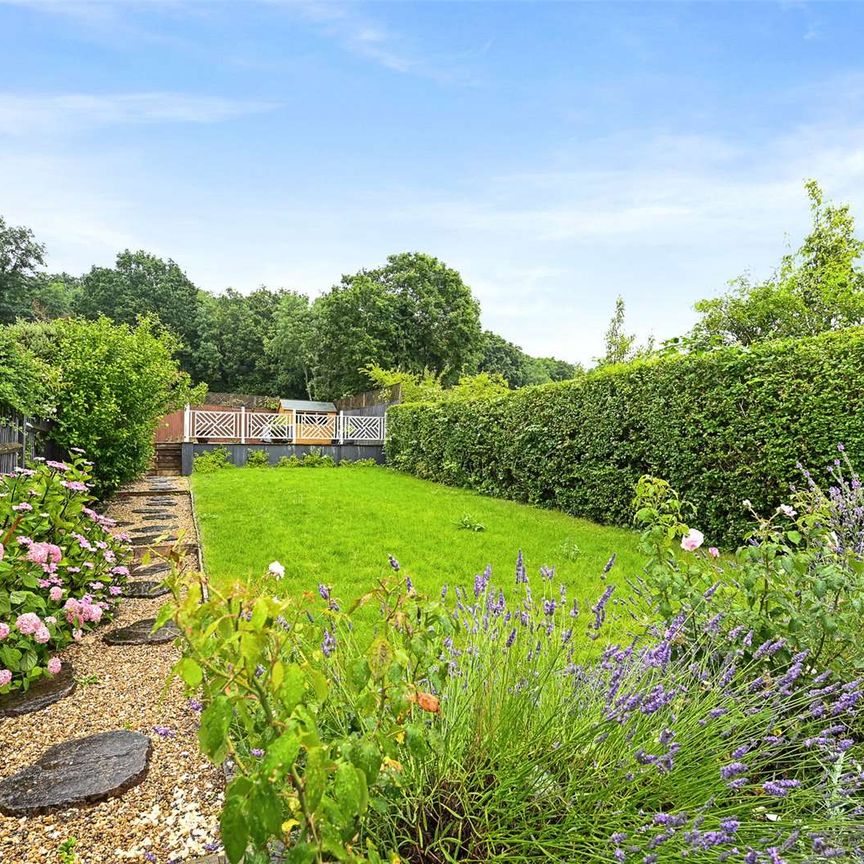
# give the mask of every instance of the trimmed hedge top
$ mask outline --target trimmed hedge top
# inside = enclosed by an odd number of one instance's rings
[[[389,409],[386,453],[392,466],[432,480],[470,487],[488,494],[560,509],[604,523],[630,524],[634,485],[642,474],[661,476],[698,507],[698,526],[713,543],[734,543],[749,523],[741,501],[749,498],[757,510],[769,511],[787,499],[790,486],[803,481],[798,463],[813,468],[816,475],[837,456],[837,444],[842,441],[853,464],[864,465],[864,328],[851,328],[811,338],[765,343],[747,349],[727,348],[706,353],[657,358],[601,369],[577,380],[521,389],[500,398],[459,402],[404,404]]]

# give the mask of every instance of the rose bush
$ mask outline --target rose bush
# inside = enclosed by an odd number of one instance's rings
[[[111,616],[128,573],[126,563],[131,550],[123,535],[110,532],[115,523],[93,510],[90,492],[91,465],[79,452],[68,462],[36,460],[32,468],[19,468],[13,474],[0,476],[0,693],[27,687],[44,674],[57,675],[63,663],[57,654],[71,642],[80,639],[85,632]]]

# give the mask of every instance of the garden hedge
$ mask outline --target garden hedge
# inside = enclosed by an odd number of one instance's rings
[[[855,465],[864,468],[864,328],[851,328],[810,338],[766,343],[746,349],[728,348],[700,354],[666,356],[598,370],[578,380],[525,388],[495,399],[398,405],[388,411],[387,457],[390,465],[418,476],[532,504],[553,507],[603,523],[629,524],[634,485],[644,472],[663,477],[699,508],[694,524],[714,543],[732,543],[739,539],[749,522],[741,501],[748,498],[759,511],[770,511],[787,498],[789,486],[803,481],[798,463],[811,467],[817,477],[836,456],[840,441]]]

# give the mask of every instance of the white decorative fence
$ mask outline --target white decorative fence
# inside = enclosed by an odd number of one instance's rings
[[[292,414],[279,414],[250,411],[245,409],[217,411],[193,409],[187,405],[184,416],[184,440],[188,442],[202,440],[244,444],[257,441],[288,444],[303,443],[339,444],[344,443],[383,443],[386,435],[386,416],[377,416],[296,412]]]

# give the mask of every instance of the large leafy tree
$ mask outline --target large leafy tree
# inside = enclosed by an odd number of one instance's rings
[[[335,397],[367,388],[370,382],[361,370],[371,364],[417,372],[427,369],[441,375],[445,383],[455,382],[463,372],[475,371],[480,356],[482,337],[479,315],[479,305],[458,272],[432,256],[420,253],[403,253],[389,256],[386,266],[343,277],[342,282],[316,301],[315,392],[322,396]]]
[[[28,305],[28,286],[44,263],[45,246],[37,241],[32,230],[26,227],[8,225],[0,215],[0,323],[10,323],[23,314],[25,318]]]
[[[754,283],[745,275],[732,282],[730,291],[719,297],[700,301],[695,307],[701,316],[689,339],[697,348],[726,343],[746,345],[778,338],[807,336],[864,322],[864,274],[860,263],[864,242],[854,235],[854,219],[847,205],[834,205],[825,201],[823,192],[814,180],[805,184],[811,207],[812,229],[798,249],[786,255],[775,273],[765,281]]]
[[[296,292],[284,291],[279,294],[273,317],[272,333],[264,341],[264,355],[272,385],[270,392],[284,397],[306,398],[310,395],[312,375],[311,360],[313,346],[315,342],[314,318],[308,297]]]
[[[179,356],[184,367],[188,367],[199,340],[199,290],[172,259],[164,260],[147,252],[127,250],[118,254],[114,268],[94,267],[81,279],[81,288],[76,311],[93,320],[104,315],[119,323],[133,324],[140,316],[154,315],[183,341]]]

